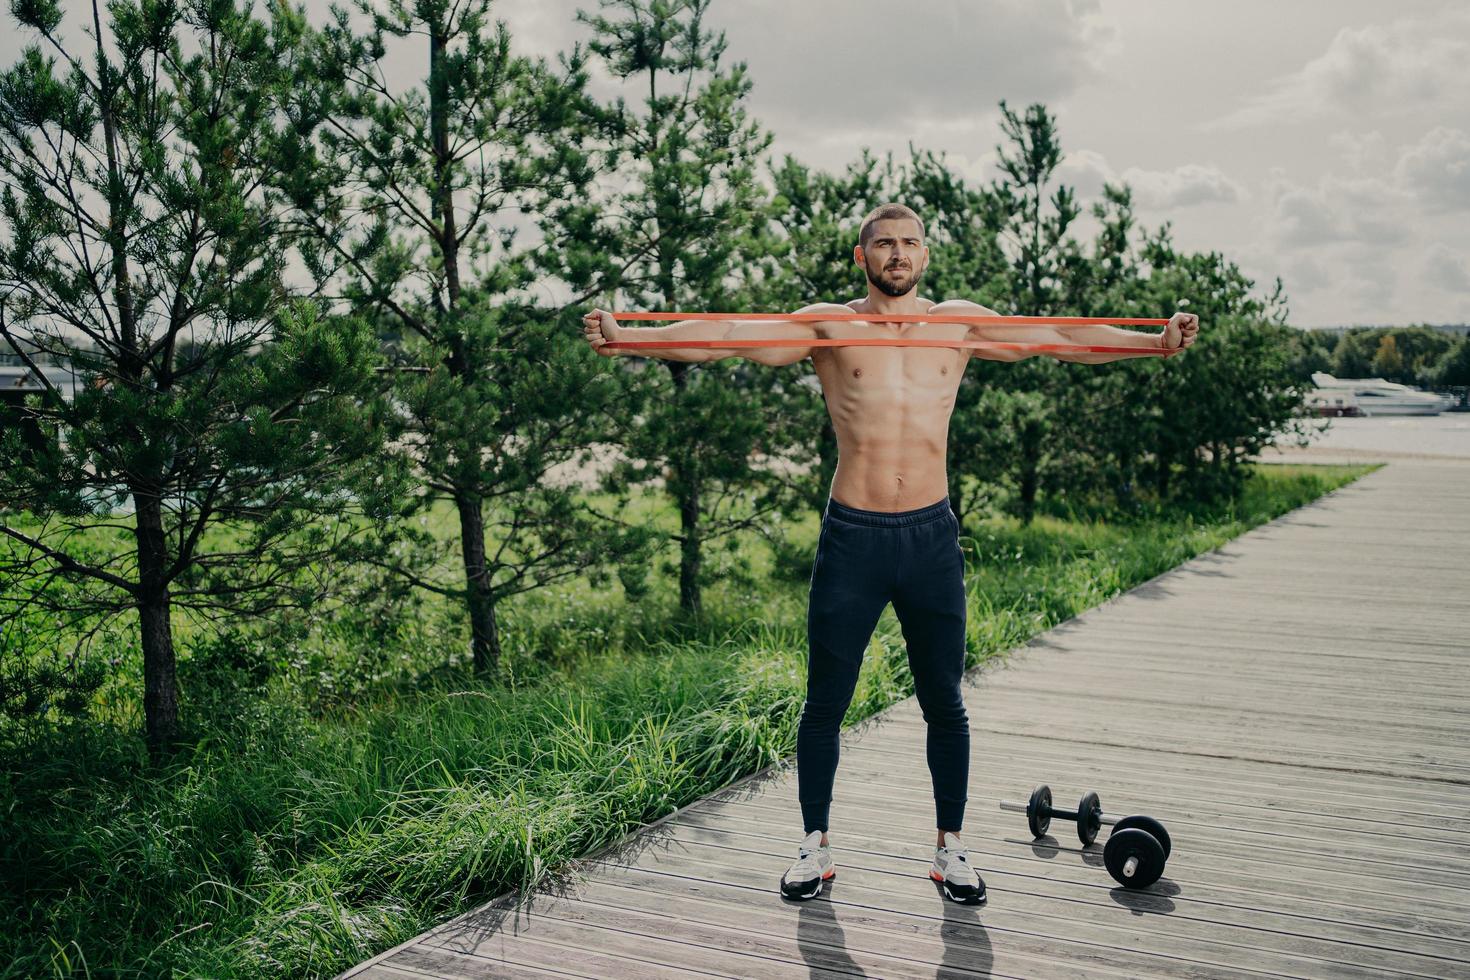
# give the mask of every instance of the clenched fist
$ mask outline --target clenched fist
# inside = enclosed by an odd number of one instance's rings
[[[606,343],[620,339],[621,329],[611,313],[599,309],[595,309],[584,315],[583,322],[584,337],[599,356],[611,357],[617,354],[615,350],[605,349]]]
[[[1199,327],[1199,317],[1194,313],[1176,312],[1170,319],[1162,335],[1161,346],[1166,350],[1174,352],[1180,351],[1194,343],[1197,338]]]

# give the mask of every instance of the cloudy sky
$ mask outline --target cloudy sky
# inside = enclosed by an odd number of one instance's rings
[[[792,153],[812,165],[839,170],[865,146],[902,153],[909,142],[946,153],[952,164],[980,182],[993,178],[1001,98],[1016,109],[1040,100],[1057,116],[1065,155],[1061,176],[1087,203],[1097,198],[1104,180],[1125,180],[1134,188],[1138,215],[1150,229],[1168,220],[1179,247],[1225,253],[1264,288],[1279,274],[1289,294],[1293,323],[1304,326],[1364,323],[1470,323],[1470,4],[1454,0],[1172,0],[714,0],[711,18],[728,37],[727,59],[747,61],[754,81],[751,109],[775,134],[774,153]],[[502,0],[493,8],[526,53],[554,54],[589,35],[572,14],[597,0]],[[427,65],[416,49],[393,54],[394,82],[410,86]],[[29,37],[0,34],[0,58],[9,65]],[[308,15],[316,24],[326,19],[326,0],[307,0]],[[69,0],[69,14],[85,16],[91,5]]]
[[[1263,286],[1282,276],[1295,323],[1306,326],[1360,323],[1470,322],[1470,3],[1454,0],[1292,0],[884,0],[715,0],[711,17],[728,33],[728,57],[748,62],[754,83],[751,108],[775,133],[774,149],[826,168],[840,169],[864,146],[903,153],[908,142],[941,151],[978,181],[993,179],[1001,98],[1015,109],[1040,100],[1056,115],[1065,152],[1062,174],[1086,202],[1097,198],[1104,180],[1124,180],[1134,188],[1139,218],[1150,228],[1168,221],[1181,248],[1223,252]],[[528,50],[557,50],[587,35],[571,16],[576,0],[504,0],[498,10]]]

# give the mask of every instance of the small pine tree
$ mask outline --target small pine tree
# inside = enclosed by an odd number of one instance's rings
[[[556,66],[512,53],[507,27],[489,18],[490,0],[413,2],[391,0],[381,7],[359,3],[372,28],[357,36],[342,11],[321,33],[295,87],[299,164],[279,189],[291,201],[322,287],[337,283],[347,308],[373,318],[399,367],[393,393],[406,414],[413,465],[425,489],[416,504],[453,503],[461,533],[445,543],[405,522],[363,559],[417,586],[465,605],[474,670],[498,675],[502,651],[501,604],[511,596],[551,584],[639,550],[644,532],[602,520],[589,509],[569,471],[585,460],[590,446],[616,439],[619,425],[611,410],[631,407],[608,365],[586,358],[573,329],[577,312],[538,305],[537,256],[545,247],[518,243],[528,223],[560,202],[579,199],[596,172],[585,143],[610,117],[585,96],[585,54],[576,48]],[[382,84],[388,39],[413,37],[427,44],[429,73],[421,87],[390,93]],[[458,554],[460,583],[432,573]]]
[[[251,616],[285,605],[308,607],[326,596],[317,575],[359,530],[350,513],[359,506],[377,520],[389,516],[405,475],[370,461],[392,425],[374,368],[380,358],[362,322],[326,317],[314,303],[287,304],[279,216],[253,191],[280,168],[275,115],[287,84],[284,69],[301,43],[300,22],[287,12],[269,26],[228,3],[184,8],[123,0],[109,6],[112,56],[99,25],[90,50],[79,50],[57,34],[61,10],[52,0],[37,0],[11,8],[65,62],[63,73],[37,44],[0,76],[0,149],[5,237],[0,242],[0,336],[28,364],[34,351],[70,364],[78,377],[74,395],[50,387],[26,409],[47,436],[47,450],[22,457],[9,432],[1,442],[0,500],[26,513],[0,529],[0,633],[38,607],[60,617],[60,632],[83,657],[89,638],[117,612],[137,613],[147,744],[155,760],[165,755],[180,733],[173,616]]]
[[[595,32],[590,45],[614,76],[640,95],[636,109],[619,100],[617,184],[586,200],[567,204],[555,226],[580,230],[568,243],[563,266],[575,274],[574,289],[586,284],[620,293],[634,308],[710,311],[745,309],[754,299],[741,273],[758,261],[767,213],[766,195],[757,178],[757,167],[772,138],[744,108],[751,85],[744,63],[724,64],[725,36],[704,26],[711,0],[603,0],[600,14],[578,14]],[[756,462],[792,456],[805,437],[791,426],[792,402],[811,398],[795,384],[799,370],[757,367],[728,360],[704,363],[662,360],[660,370],[640,372],[653,396],[622,442],[628,464],[620,471],[639,481],[660,480],[676,505],[680,609],[697,615],[704,585],[717,574],[705,566],[705,544],[756,524],[762,514],[780,509],[788,485],[777,469]]]

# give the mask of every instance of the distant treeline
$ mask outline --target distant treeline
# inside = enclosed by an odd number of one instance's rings
[[[1201,316],[1201,340],[1184,356],[1100,364],[974,361],[959,391],[948,447],[952,502],[966,522],[997,509],[1030,520],[1042,506],[1099,508],[1119,514],[1226,499],[1240,492],[1252,454],[1296,427],[1310,337],[1290,328],[1282,281],[1261,292],[1224,254],[1176,249],[1168,226],[1142,228],[1127,185],[1111,185],[1085,206],[1055,175],[1063,155],[1053,116],[1039,103],[1017,113],[1001,101],[1000,177],[982,185],[923,147],[898,160],[863,152],[839,174],[768,154],[772,135],[746,111],[751,78],[704,22],[709,0],[616,0],[581,16],[591,41],[552,59],[519,55],[485,3],[397,5],[363,26],[337,15],[318,27],[286,3],[257,14],[228,4],[110,7],[110,44],[61,37],[56,3],[12,5],[33,45],[0,76],[1,332],[10,353],[42,349],[86,375],[74,398],[31,396],[26,411],[48,438],[41,452],[0,433],[0,541],[0,707],[32,717],[82,711],[97,671],[140,671],[149,746],[162,753],[180,731],[173,617],[203,626],[295,622],[424,590],[462,605],[474,667],[496,673],[504,600],[581,574],[598,575],[636,596],[654,562],[678,575],[682,609],[696,615],[707,584],[732,574],[732,534],[759,531],[780,545],[781,514],[809,513],[823,503],[836,459],[835,439],[806,363],[773,370],[736,359],[702,365],[594,357],[577,329],[585,309],[778,310],[863,295],[864,277],[851,260],[860,216],[883,200],[905,201],[925,217],[933,261],[920,292],[1029,315]],[[387,42],[425,44],[429,76],[403,92],[384,88]],[[663,530],[626,519],[634,491],[667,494],[679,525]],[[594,447],[611,451],[595,497],[566,477]],[[133,634],[102,667],[86,646],[101,625]],[[436,502],[453,508],[459,533],[435,538],[421,521]],[[596,98],[587,82],[594,61],[624,86],[613,100]],[[1086,206],[1099,225],[1088,240],[1073,225]]]
[[[1399,383],[1429,387],[1453,388],[1470,385],[1470,328],[1461,328],[1457,331],[1431,326],[1349,328],[1341,331],[1302,331],[1300,359],[1295,364],[1298,375],[1305,377],[1316,371],[1326,372],[1342,378],[1378,377]]]

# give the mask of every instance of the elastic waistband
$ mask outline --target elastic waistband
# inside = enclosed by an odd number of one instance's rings
[[[848,523],[882,527],[896,527],[920,524],[947,516],[952,510],[948,496],[932,504],[918,509],[898,512],[882,512],[854,508],[843,504],[829,497],[825,513],[835,518]]]

